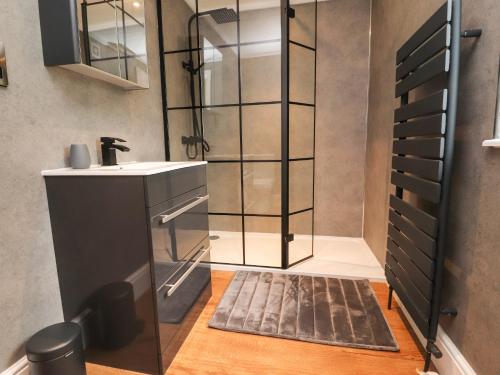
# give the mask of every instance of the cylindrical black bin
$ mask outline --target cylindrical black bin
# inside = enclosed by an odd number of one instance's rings
[[[78,324],[69,322],[55,324],[43,329],[31,337],[28,341],[25,348],[28,360],[30,361],[30,375],[85,375],[86,371],[83,353],[82,340],[80,328]]]

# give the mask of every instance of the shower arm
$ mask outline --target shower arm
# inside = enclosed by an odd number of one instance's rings
[[[196,13],[191,16],[188,21],[188,39],[189,59],[189,63],[188,61],[189,66],[185,65],[184,67],[190,69],[193,74],[197,74],[204,64],[203,62],[198,68],[194,69],[194,62],[192,56],[192,34],[191,30],[192,22],[198,17],[208,15],[212,12],[210,11],[204,11],[206,12]]]
[[[188,42],[190,53],[191,55],[192,45],[192,40],[191,25],[195,18],[213,14],[214,10],[209,10],[207,11],[194,13],[189,19],[188,22]],[[214,11],[225,9],[228,9],[226,8],[221,8]],[[215,22],[219,23],[221,22],[217,21]]]

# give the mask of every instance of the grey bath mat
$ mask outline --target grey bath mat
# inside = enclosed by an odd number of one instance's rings
[[[209,327],[230,331],[248,333],[334,345],[390,351],[398,351],[399,347],[389,327],[373,292],[367,280],[352,280],[298,275],[239,271],[234,276],[217,307],[209,323]]]

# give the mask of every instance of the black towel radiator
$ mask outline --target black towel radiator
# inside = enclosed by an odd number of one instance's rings
[[[457,312],[455,308],[442,308],[440,295],[446,246],[446,234],[458,93],[461,37],[479,37],[482,30],[470,30],[461,32],[461,0],[448,0],[407,40],[397,52],[395,97],[400,99],[401,106],[394,111],[393,149],[391,183],[396,186],[395,193],[390,198],[387,252],[385,272],[389,287],[389,308],[391,308],[392,292],[396,292],[400,300],[427,341],[424,371],[429,369],[432,354],[439,359],[442,355],[436,343],[439,316],[443,314],[455,316]],[[424,98],[409,102],[409,92],[444,76],[445,80],[434,83],[432,87],[441,86],[440,90]],[[412,197],[403,199],[403,191],[414,193]]]

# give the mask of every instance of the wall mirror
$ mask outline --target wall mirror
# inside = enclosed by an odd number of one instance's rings
[[[144,13],[144,0],[78,0],[78,10],[79,31],[81,35],[82,60],[85,64],[143,86],[148,86],[148,72],[146,48],[145,20]]]
[[[39,0],[40,17],[45,66],[58,66],[118,85],[127,89],[149,88],[145,12],[145,0]]]

